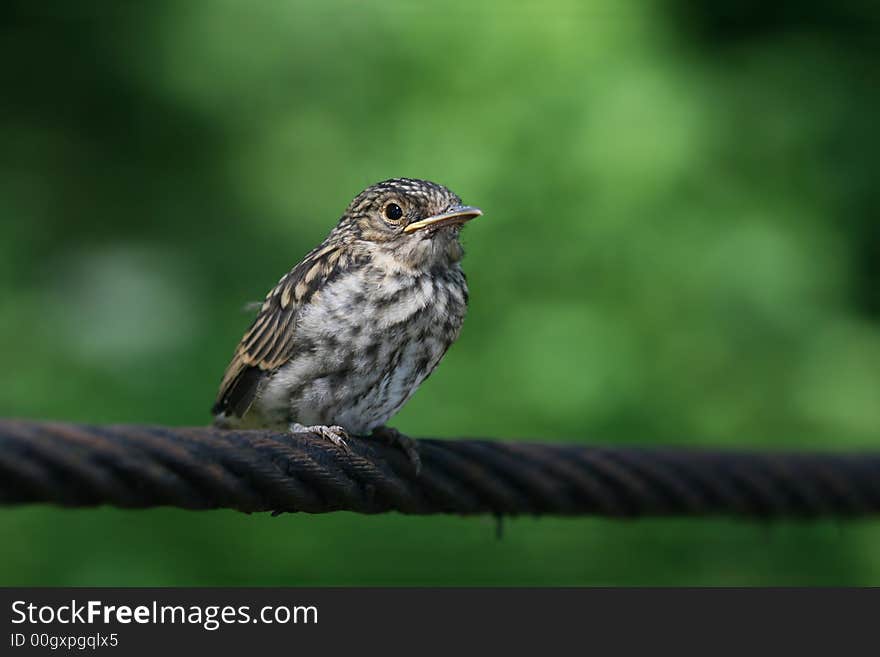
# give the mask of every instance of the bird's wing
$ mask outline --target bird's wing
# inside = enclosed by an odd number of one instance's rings
[[[237,347],[233,357],[224,374],[213,410],[214,414],[223,414],[243,417],[254,401],[264,378],[287,362],[294,351],[296,317],[298,312],[320,287],[324,285],[348,264],[342,250],[335,246],[322,246],[312,251],[268,293],[257,316]]]

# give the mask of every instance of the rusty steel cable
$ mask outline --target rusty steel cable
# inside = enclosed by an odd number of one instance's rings
[[[403,450],[371,439],[350,439],[348,451],[308,434],[129,425],[105,426],[40,421],[0,420],[0,505],[46,503],[69,507],[108,505],[125,508],[168,506],[191,509],[322,513],[343,510],[372,514],[393,511],[407,514],[588,515],[617,517],[729,515],[747,517],[865,516],[880,512],[880,453],[792,452],[653,447],[632,447],[483,440],[418,440],[423,469],[418,475]]]

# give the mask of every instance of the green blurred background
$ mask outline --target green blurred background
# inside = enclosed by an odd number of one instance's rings
[[[441,366],[392,424],[411,435],[517,437],[543,440],[793,448],[880,448],[880,188],[878,184],[880,43],[872,4],[722,0],[547,2],[322,3],[213,1],[34,3],[16,0],[2,7],[0,137],[0,341],[4,346],[0,415],[96,422],[204,424],[223,368],[250,319],[240,308],[264,292],[330,229],[352,196],[372,182],[399,175],[436,179],[486,211],[465,233],[472,304],[462,335]],[[497,541],[492,519],[237,514],[233,512],[70,510],[34,507],[0,509],[0,584],[95,585],[526,584],[880,584],[880,522],[780,522],[761,524],[719,520],[515,519]]]

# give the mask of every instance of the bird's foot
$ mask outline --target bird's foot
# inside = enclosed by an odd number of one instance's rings
[[[349,435],[345,428],[337,425],[315,425],[307,426],[297,423],[290,423],[289,428],[292,433],[308,433],[315,434],[330,441],[330,442],[348,452],[350,448],[347,442]]]
[[[391,446],[400,448],[407,456],[414,467],[417,477],[421,472],[421,460],[419,455],[417,442],[411,438],[390,427],[380,427],[372,431],[371,437],[381,440]]]

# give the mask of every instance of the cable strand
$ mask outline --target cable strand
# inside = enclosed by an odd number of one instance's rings
[[[423,439],[416,441],[423,464],[419,476],[402,451],[378,440],[351,438],[348,451],[310,434],[130,425],[92,425],[42,421],[0,420],[0,505],[45,503],[69,507],[108,505],[131,509],[165,506],[196,510],[224,508],[251,511],[320,513],[345,510],[371,514],[394,511],[407,514],[590,515],[613,517],[724,515],[761,518],[772,517],[868,516],[880,513],[880,452],[840,453],[565,445],[508,441]]]

